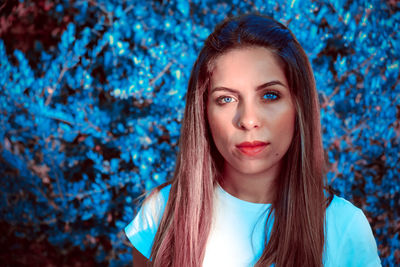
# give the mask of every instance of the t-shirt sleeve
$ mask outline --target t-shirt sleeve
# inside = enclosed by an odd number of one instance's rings
[[[349,218],[349,223],[347,228],[343,236],[343,241],[341,248],[341,258],[345,261],[342,266],[355,267],[372,267],[381,266],[381,262],[378,253],[376,243],[371,228],[367,219],[362,210],[358,209],[357,208],[352,218]]]
[[[147,258],[150,259],[151,250],[156,233],[164,211],[166,203],[165,191],[163,187],[160,192],[153,194],[142,206],[136,216],[125,228],[125,233],[127,237],[134,247]]]

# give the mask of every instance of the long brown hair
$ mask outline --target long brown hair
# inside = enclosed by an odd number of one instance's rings
[[[271,212],[266,224],[273,222],[270,236],[265,238],[265,249],[255,266],[267,266],[273,264],[277,266],[321,266],[323,259],[325,210],[328,202],[324,195],[324,157],[320,127],[319,104],[313,74],[308,58],[297,40],[287,27],[271,18],[258,15],[247,15],[229,19],[219,24],[207,39],[192,69],[186,97],[186,105],[179,144],[179,151],[174,176],[167,184],[171,184],[170,195],[152,247],[151,258],[152,266],[182,266],[193,267],[202,265],[211,224],[213,201],[213,191],[221,170],[223,159],[215,147],[208,125],[206,111],[207,91],[212,73],[212,63],[219,56],[232,49],[249,46],[261,46],[267,48],[280,58],[284,65],[284,69],[296,110],[295,133],[291,144],[283,159],[284,165],[277,181],[277,189],[279,193],[273,202]],[[165,184],[158,187],[154,192],[162,188]]]

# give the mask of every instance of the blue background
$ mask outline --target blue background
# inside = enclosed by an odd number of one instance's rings
[[[135,214],[136,196],[170,178],[173,171],[187,84],[191,68],[205,39],[212,31],[215,25],[229,15],[258,12],[272,16],[289,26],[305,49],[312,64],[319,92],[324,145],[329,163],[328,182],[344,197],[363,209],[369,220],[379,247],[379,252],[384,266],[400,265],[400,193],[399,165],[400,145],[400,85],[399,59],[400,5],[397,1],[260,1],[256,0],[240,1],[137,1],[95,0],[89,1],[7,1],[0,5],[0,166],[0,226],[3,233],[0,237],[0,265],[76,266],[80,264],[115,266],[128,265],[131,261],[131,248],[122,230]]]

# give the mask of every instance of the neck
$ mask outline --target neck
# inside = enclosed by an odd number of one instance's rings
[[[275,182],[279,173],[279,166],[276,166],[266,172],[256,173],[243,173],[237,170],[225,162],[224,168],[222,176],[222,182],[221,186],[223,187],[225,191],[234,196],[245,201],[256,203],[272,203],[274,199],[275,195]]]

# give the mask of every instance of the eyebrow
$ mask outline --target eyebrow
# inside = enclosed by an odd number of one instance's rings
[[[284,87],[287,88],[287,86],[278,80],[275,80],[268,82],[261,85],[257,86],[256,91],[261,90],[274,85],[279,85]],[[240,93],[236,90],[231,88],[225,87],[216,87],[211,90],[211,94],[217,91],[227,91],[233,93],[238,94]]]

